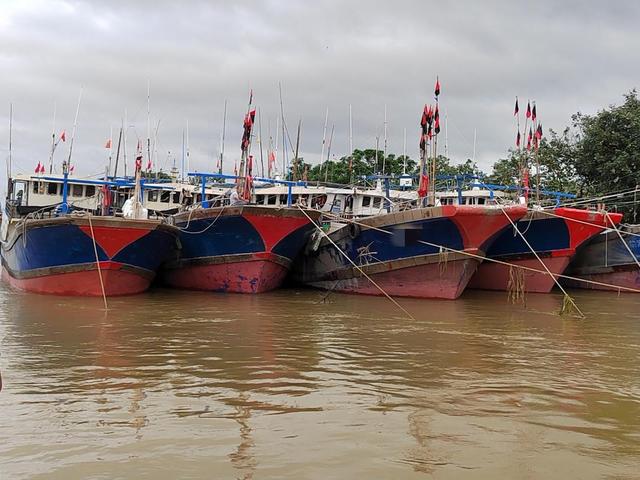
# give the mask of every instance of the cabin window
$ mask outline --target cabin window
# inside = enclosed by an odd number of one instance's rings
[[[89,185],[87,186],[86,187],[86,193],[85,193],[87,197],[91,197],[95,195],[96,187],[93,185]]]
[[[267,204],[270,205],[274,205],[276,204],[277,196],[275,195],[269,195]]]
[[[178,192],[174,192],[172,195],[172,203],[179,204],[180,202],[180,193]]]
[[[485,202],[485,198],[478,198],[477,200],[477,204],[482,205],[483,205],[487,202]]]
[[[50,195],[57,195],[58,193],[58,186],[59,184],[53,182],[49,182],[47,186],[47,193]]]
[[[367,196],[364,196],[362,200],[362,207],[369,207],[371,204],[371,197]]]
[[[280,195],[280,205],[286,205],[287,203],[287,195],[283,194],[284,195]]]
[[[37,194],[39,190],[39,182],[33,182],[33,193]]]
[[[167,191],[162,191],[160,195],[160,202],[165,203],[169,203],[170,199],[170,196],[171,192]]]
[[[72,185],[72,196],[77,197],[81,197],[83,194],[83,185],[79,185],[75,184],[77,185]]]
[[[153,190],[149,190],[151,191],[148,191],[147,196],[148,201],[153,202],[157,202],[158,196],[158,192]]]
[[[373,199],[373,208],[380,208],[381,204],[381,198],[377,197]]]

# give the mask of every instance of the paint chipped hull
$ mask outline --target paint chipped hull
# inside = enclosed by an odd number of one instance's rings
[[[563,274],[579,247],[604,230],[612,221],[616,224],[621,221],[622,214],[609,214],[610,221],[604,213],[563,207],[552,211],[553,216],[537,211],[532,211],[516,223],[518,229],[523,235],[526,241],[511,228],[507,228],[495,241],[487,253],[487,260],[481,265],[469,284],[469,288],[506,291],[511,288],[510,283],[514,277],[514,270],[521,266],[545,271],[544,267],[532,252],[532,247],[540,258],[554,276]],[[525,292],[536,293],[549,293],[556,283],[553,276],[543,273],[538,273],[524,270],[519,274],[524,280],[522,287]],[[513,266],[491,263],[492,259],[507,263]]]
[[[361,220],[358,225],[350,224],[334,232],[319,242],[311,242],[303,258],[297,260],[293,279],[307,285],[334,291],[372,295],[381,295],[383,290],[390,295],[406,297],[454,299],[460,296],[484,256],[484,252],[499,232],[509,225],[509,218],[515,221],[526,213],[526,208],[522,206],[505,207],[505,212],[496,207],[445,206],[425,208],[382,215]]]
[[[70,215],[47,219],[29,220],[25,223],[19,220],[12,220],[7,240],[2,247],[2,278],[12,287],[34,293],[79,296],[102,296],[102,284],[107,296],[136,294],[147,290],[161,263],[171,257],[176,247],[177,230],[156,220],[132,220],[110,217],[91,217]],[[96,262],[96,251],[98,256],[100,270]]]
[[[174,216],[174,224],[182,230],[180,236],[181,249],[177,258],[166,265],[162,272],[163,283],[176,288],[237,293],[262,293],[280,287],[290,269],[292,262],[306,243],[310,234],[315,228],[314,222],[319,218],[319,212],[303,212],[297,208],[277,208],[252,206],[201,208]]]

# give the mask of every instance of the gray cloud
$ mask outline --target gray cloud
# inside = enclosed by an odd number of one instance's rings
[[[458,162],[472,156],[474,129],[477,133],[477,160],[485,170],[512,145],[516,134],[512,113],[514,96],[536,99],[544,127],[563,128],[575,111],[591,112],[620,100],[623,93],[636,86],[640,70],[633,48],[640,43],[637,27],[640,5],[633,1],[603,2],[414,1],[378,2],[299,1],[227,2],[4,0],[0,6],[0,66],[2,70],[0,116],[1,156],[7,156],[8,102],[14,103],[14,170],[32,171],[36,163],[48,158],[54,102],[57,106],[57,129],[71,131],[79,90],[84,88],[74,155],[80,173],[96,173],[103,170],[107,154],[103,147],[111,127],[117,128],[127,110],[130,137],[147,137],[147,82],[151,83],[151,116],[154,127],[159,120],[159,164],[168,168],[168,152],[180,155],[183,130],[189,122],[192,169],[213,170],[217,153],[224,100],[228,100],[226,170],[231,172],[238,150],[249,88],[253,88],[266,138],[269,123],[273,131],[279,111],[278,82],[282,83],[286,118],[292,133],[299,118],[303,120],[302,149],[306,161],[319,162],[325,108],[329,108],[330,124],[335,124],[334,152],[338,157],[348,152],[348,110],[353,105],[354,147],[371,148],[383,131],[383,113],[386,104],[388,115],[389,151],[401,153],[403,129],[407,129],[408,153],[416,157],[418,120],[423,103],[432,101],[434,77],[439,74],[442,85],[441,108],[447,113],[449,154]],[[63,148],[55,157],[59,163],[67,152]],[[135,144],[129,141],[129,157]]]

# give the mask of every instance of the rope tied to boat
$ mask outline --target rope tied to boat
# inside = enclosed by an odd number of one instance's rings
[[[96,263],[101,289],[105,310],[108,310],[108,306],[101,268],[98,255],[97,248],[94,231],[91,218],[91,214],[87,216],[91,233]]]

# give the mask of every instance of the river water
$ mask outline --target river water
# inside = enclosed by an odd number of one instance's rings
[[[559,294],[527,296],[527,305],[510,305],[505,293],[467,292],[459,301],[400,300],[413,320],[384,298],[326,294],[311,290],[284,290],[256,296],[155,290],[140,296],[110,299],[107,315],[99,299],[67,298],[16,293],[0,286],[0,369],[4,384],[0,396],[0,479],[312,478],[544,478],[637,478],[640,474],[640,295],[618,295],[604,292],[573,292],[587,319],[556,315],[563,301]]]

